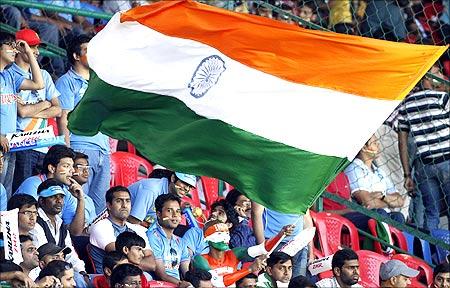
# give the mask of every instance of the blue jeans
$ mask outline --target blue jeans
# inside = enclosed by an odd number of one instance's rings
[[[105,197],[106,193],[110,186],[110,155],[103,154],[99,151],[95,150],[82,150],[74,149],[78,152],[84,153],[88,156],[90,169],[89,170],[89,178],[87,183],[83,187],[84,191],[87,195],[91,197],[94,203],[96,212],[98,214],[103,211],[106,206],[106,201]]]
[[[425,209],[425,220],[424,222],[425,228],[429,230],[438,229],[439,225],[440,202],[443,200],[446,205],[447,216],[449,214],[450,188],[450,160],[447,160],[440,163],[423,165],[419,160],[415,167],[415,178],[418,191],[421,195]],[[439,199],[442,194],[444,199]]]
[[[385,217],[387,217],[391,218],[391,219],[401,223],[405,223],[405,219],[402,213],[400,212],[387,212],[383,209],[379,208],[378,209],[374,209],[376,212]]]
[[[16,191],[17,189],[25,179],[31,176],[39,174],[38,170],[42,168],[43,160],[45,156],[44,153],[32,150],[25,150],[16,152],[16,158],[14,176],[12,187],[12,191]]]
[[[3,160],[3,169],[1,174],[0,175],[0,183],[2,183],[7,193],[7,197],[8,201],[9,199],[12,195],[12,185],[14,174],[15,167],[16,153],[14,152],[7,152],[9,153],[4,153]]]

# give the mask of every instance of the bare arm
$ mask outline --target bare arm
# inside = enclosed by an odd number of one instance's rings
[[[69,148],[70,146],[70,133],[67,126],[68,123],[67,116],[69,112],[68,110],[62,110],[61,117],[57,118],[57,122],[58,128],[60,135],[64,135],[66,144]]]
[[[403,207],[404,203],[404,198],[400,193],[396,192],[397,193],[391,193],[386,195],[383,201],[386,202],[389,207],[394,208]]]
[[[370,192],[363,190],[359,190],[355,192],[354,191],[354,196],[359,203],[369,209],[384,208],[388,207],[387,203],[380,199],[384,196],[382,192]]]
[[[163,260],[159,259],[157,260],[155,260],[156,266],[155,272],[158,277],[163,281],[170,282],[170,283],[179,284],[181,281],[178,279],[174,277],[168,275],[165,271],[164,264]]]
[[[308,209],[305,214],[304,217],[304,229],[310,228],[314,227],[313,221],[311,216],[310,213],[309,209]],[[313,241],[311,241],[308,243],[309,251],[309,261],[313,261],[314,259],[314,250]]]
[[[48,101],[51,105],[50,107],[39,112],[35,117],[39,118],[43,118],[48,119],[46,118],[60,117],[62,112],[59,101],[57,97],[54,97],[50,102]]]
[[[39,90],[44,88],[44,82],[40,68],[36,58],[35,57],[32,50],[26,42],[22,40],[18,41],[18,49],[20,53],[25,53],[29,59],[31,69],[32,79],[25,79],[20,86],[20,90]]]
[[[18,102],[18,107],[17,105],[18,112],[18,116],[23,118],[28,117],[34,117],[38,118],[36,115],[42,111],[51,107],[51,103],[48,101],[44,101],[34,104],[22,104]],[[43,117],[38,117],[41,118]]]
[[[414,183],[412,179],[411,174],[409,163],[408,144],[408,132],[403,131],[399,131],[398,136],[398,144],[400,156],[400,158],[402,165],[404,173],[404,185],[405,189],[409,192],[413,191],[414,187]]]
[[[77,206],[74,218],[69,226],[69,230],[71,234],[71,235],[76,236],[82,235],[84,229],[85,221],[85,208],[84,193],[80,184],[77,183],[74,179],[70,178],[69,178],[72,184],[70,185],[69,190],[76,199],[77,197]]]
[[[253,229],[257,244],[262,244],[265,240],[264,233],[264,229],[262,220],[262,216],[264,211],[264,206],[261,205],[253,201],[252,200],[252,205],[251,216],[253,225]]]
[[[155,271],[156,266],[155,261],[153,254],[151,250],[147,249],[146,251],[145,249],[145,256],[139,266],[142,270],[149,272],[150,271]]]
[[[106,244],[105,251],[108,252],[117,250],[115,248],[115,242],[113,242],[109,243],[107,246]]]

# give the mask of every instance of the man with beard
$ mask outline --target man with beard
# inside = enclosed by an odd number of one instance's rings
[[[13,195],[8,202],[7,207],[8,210],[12,210],[18,208],[19,210],[18,215],[18,219],[19,235],[29,235],[29,232],[35,227],[37,216],[37,208],[38,204],[36,200],[32,196],[24,194],[20,194],[16,195]]]
[[[351,249],[346,248],[338,251],[333,255],[332,264],[332,271],[334,277],[330,278],[325,278],[316,283],[317,287],[322,288],[351,288],[362,287],[361,285],[357,284],[359,280],[359,264],[358,255]]]
[[[292,276],[292,261],[291,257],[287,254],[283,252],[273,252],[267,260],[266,272],[262,274],[258,277],[258,281],[257,286],[260,287],[270,288],[287,287],[289,283]]]
[[[77,199],[75,189],[81,189],[81,186],[72,178],[74,171],[73,167],[75,155],[73,150],[63,145],[55,145],[50,148],[43,161],[43,166],[42,173],[28,178],[20,185],[15,194],[27,194],[33,196],[36,200],[38,199],[37,190],[39,185],[47,179],[55,179],[64,184],[63,189],[65,197],[61,217],[65,225],[69,225],[69,230],[72,235],[77,236],[82,233],[84,226],[85,219],[84,214],[85,204],[84,197]]]
[[[145,240],[144,257],[139,266],[143,270],[149,272],[155,270],[155,262],[151,248],[146,240],[145,229],[144,227],[127,222],[130,213],[131,205],[130,192],[126,187],[120,186],[116,186],[109,189],[106,193],[106,203],[109,214],[108,218],[101,220],[93,225],[90,230],[90,244],[89,246],[91,254],[95,267],[96,273],[103,273],[102,260],[106,252],[112,251],[116,250],[115,242],[118,235],[126,231],[134,232],[140,236]]]

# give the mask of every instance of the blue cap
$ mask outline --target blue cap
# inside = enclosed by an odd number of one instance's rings
[[[55,185],[57,186],[52,186],[43,190],[38,193],[38,197],[49,197],[54,196],[60,194],[66,195],[62,187]]]
[[[188,174],[177,172],[175,172],[176,177],[180,180],[190,185],[191,186],[196,187],[196,183],[197,181],[196,176]]]

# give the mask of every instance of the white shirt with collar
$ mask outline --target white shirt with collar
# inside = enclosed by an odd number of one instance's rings
[[[72,252],[66,256],[66,261],[72,264],[76,272],[80,272],[85,271],[85,263],[78,257],[72,244],[69,232],[68,232],[64,242],[65,242],[65,246],[71,248]],[[48,226],[53,237],[58,242],[60,232],[60,228],[63,222],[59,215],[55,215],[56,227],[54,227],[51,221],[42,208],[38,208],[38,214],[44,221]],[[46,237],[44,229],[40,225],[36,223],[35,228],[29,232],[30,235],[33,239],[33,244],[38,248],[44,244],[49,242]]]
[[[316,283],[316,286],[320,288],[340,288],[340,286],[336,278],[334,277],[330,278],[326,278],[321,280]],[[353,288],[362,288],[364,287],[357,283],[351,286]]]

